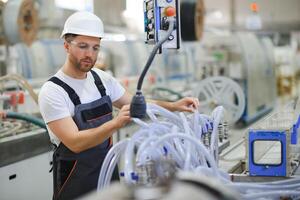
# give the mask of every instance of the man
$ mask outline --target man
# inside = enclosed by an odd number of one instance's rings
[[[53,199],[73,199],[86,193],[96,188],[99,173],[104,159],[111,146],[111,135],[130,121],[129,106],[132,96],[110,75],[94,67],[100,47],[100,41],[103,36],[103,25],[101,20],[93,14],[88,12],[76,12],[66,20],[62,34],[64,40],[64,47],[67,54],[67,58],[63,66],[52,78],[43,85],[39,94],[39,104],[42,115],[46,123],[51,140],[57,147],[53,155],[53,170],[54,192]],[[185,98],[176,102],[170,102],[152,101],[155,103],[172,111],[191,111],[198,107],[198,101],[194,98]],[[112,119],[112,105],[120,109],[117,116]]]

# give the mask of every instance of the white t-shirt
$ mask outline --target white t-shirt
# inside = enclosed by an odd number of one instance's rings
[[[48,80],[42,87],[39,93],[39,105],[40,111],[45,122],[46,123],[56,120],[68,117],[74,117],[74,105],[70,99],[66,91],[60,86]],[[94,79],[90,71],[87,74],[87,79],[75,79],[67,75],[60,70],[54,75],[57,77],[68,85],[75,90],[80,99],[81,103],[89,103],[102,97],[94,82]],[[106,90],[106,94],[110,97],[111,101],[113,102],[117,100],[125,94],[125,90],[117,80],[107,73],[97,68],[92,68],[99,76]],[[47,126],[48,132],[52,143],[58,145],[60,141]]]

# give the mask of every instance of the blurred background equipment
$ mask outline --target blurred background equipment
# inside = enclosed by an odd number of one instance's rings
[[[204,24],[205,9],[203,0],[181,0],[180,7],[180,17],[181,33],[181,37],[183,41],[190,41],[201,40],[203,34]]]
[[[9,44],[15,44],[19,42],[23,42],[29,45],[35,40],[37,35],[39,22],[38,19],[38,15],[37,6],[33,0],[9,0],[5,6],[3,12],[3,19],[4,31],[7,38]]]
[[[223,106],[225,109],[227,114],[226,116],[229,123],[232,124],[236,123],[239,120],[243,113],[245,108],[245,96],[243,91],[241,87],[235,82],[231,79],[224,77],[218,76],[214,76],[205,79],[196,84],[194,89],[193,96],[198,97],[200,104],[200,111],[206,113],[212,110],[218,106]]]

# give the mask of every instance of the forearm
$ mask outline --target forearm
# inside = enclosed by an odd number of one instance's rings
[[[169,110],[170,111],[176,111],[176,109],[173,102],[161,101],[159,100],[147,99],[148,104],[149,103],[153,103],[158,105],[164,108]]]
[[[50,122],[47,124],[50,129],[58,138],[62,142],[73,152],[78,153],[88,149],[96,146],[102,143],[107,139],[112,136],[113,133],[119,129],[124,126],[130,121],[129,110],[129,105],[123,106],[121,110],[119,111],[118,115],[111,120],[103,124],[98,127],[85,130],[79,130],[73,119],[70,117],[68,117]]]
[[[175,102],[167,102],[165,101],[151,100],[147,102],[151,102],[163,107],[173,112],[173,111],[186,112],[192,112],[196,109],[197,109],[199,105],[199,101],[197,98],[189,97],[185,97]]]
[[[79,131],[75,134],[75,136],[72,141],[72,144],[69,144],[69,147],[73,152],[78,153],[96,146],[102,143],[110,137],[118,130],[118,126],[114,120],[112,120],[105,123],[98,127],[90,129]]]

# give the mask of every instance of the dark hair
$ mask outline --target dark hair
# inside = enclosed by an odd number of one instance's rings
[[[68,33],[64,35],[64,37],[65,41],[69,43],[73,40],[75,39],[75,37],[79,36],[76,34]]]

